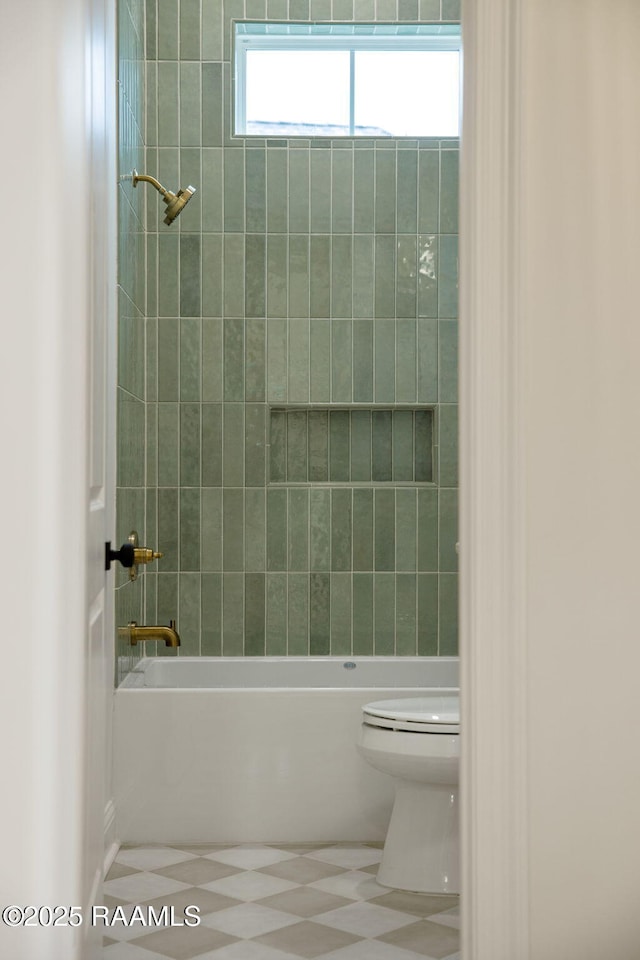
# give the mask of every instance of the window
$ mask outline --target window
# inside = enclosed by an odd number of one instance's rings
[[[459,27],[422,25],[402,26],[327,24],[282,24],[237,22],[235,28],[235,135],[294,137],[343,136],[384,137],[457,137],[459,133],[461,53]]]

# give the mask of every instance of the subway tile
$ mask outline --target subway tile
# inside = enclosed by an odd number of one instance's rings
[[[222,488],[217,488],[202,488],[201,495],[202,526],[201,533],[201,567],[203,571],[222,571],[222,544],[223,536],[222,513]]]
[[[292,234],[309,232],[310,215],[309,172],[309,150],[296,150],[290,152],[289,161],[289,206],[288,210],[289,216],[289,230]]]
[[[349,481],[350,459],[350,415],[348,411],[338,411],[332,410],[329,414],[329,481]]]
[[[288,323],[289,331],[288,397],[290,403],[308,403],[310,393],[309,342],[309,319],[290,319]]]
[[[392,480],[392,424],[391,411],[375,410],[372,413],[372,481],[377,482],[388,481]]]
[[[335,318],[351,317],[353,310],[352,306],[353,294],[353,273],[352,254],[353,238],[349,236],[333,236],[331,244],[331,316]]]
[[[265,317],[266,313],[266,238],[262,236],[247,235],[245,239],[245,313],[247,317]]]
[[[326,573],[310,573],[310,582],[309,612],[310,624],[310,634],[309,653],[313,656],[329,655],[330,651],[330,575]]]
[[[222,578],[220,573],[203,573],[201,577],[201,655],[206,656],[221,656],[222,628]]]
[[[454,487],[458,485],[458,408],[457,404],[441,404],[439,408],[438,434],[439,472],[439,482],[441,486]]]
[[[245,621],[244,640],[244,656],[262,656],[266,654],[265,605],[265,573],[246,573],[245,578],[245,585],[244,598],[245,606],[244,617]]]
[[[310,242],[310,313],[312,317],[330,317],[330,301],[331,287],[330,283],[331,265],[330,255],[331,251],[330,238],[326,236],[312,236]]]
[[[178,491],[174,488],[158,488],[158,549],[163,553],[162,568],[163,572],[178,570],[178,534],[179,524]]]
[[[417,564],[417,491],[413,489],[396,489],[396,498],[395,530],[396,536],[396,553],[395,570],[400,571],[416,571]]]
[[[391,319],[376,319],[374,323],[375,353],[374,377],[375,399],[377,403],[385,402],[392,404],[395,400],[395,356],[396,352],[395,335],[395,321]]]
[[[242,487],[244,480],[244,444],[238,440],[244,436],[244,405],[239,403],[224,403],[223,408],[223,486]]]
[[[328,480],[328,465],[329,461],[328,446],[328,411],[316,411],[310,410],[307,417],[308,431],[308,465],[309,473],[308,477],[311,482],[322,482]]]
[[[373,325],[370,319],[354,319],[353,324],[353,401],[357,403],[369,402],[373,401]]]
[[[417,582],[415,574],[397,574],[396,579],[396,622],[395,626],[396,646],[395,653],[399,656],[415,656],[417,652]]]
[[[267,149],[267,229],[270,234],[286,234],[288,225],[288,172],[287,168],[288,156],[288,150],[280,149]]]
[[[375,154],[375,234],[391,234],[396,232],[396,150],[377,150]]]
[[[441,154],[441,169],[440,224],[439,229],[442,234],[458,234],[459,200],[459,150],[443,150]]]
[[[200,651],[201,626],[200,619],[201,591],[200,574],[188,572],[179,574],[178,583],[179,592],[177,618],[181,642],[180,653],[184,656],[200,656]]]
[[[287,415],[285,411],[279,411],[271,410],[270,414],[269,439],[269,478],[271,482],[284,482],[287,478]]]
[[[146,443],[145,447],[146,457],[146,486],[147,494],[154,493],[153,487],[157,486],[158,480],[157,466],[158,464],[158,427],[157,423],[158,415],[158,403],[147,403],[146,408]]]
[[[203,487],[214,486],[221,486],[222,482],[222,403],[204,403],[201,408],[202,424],[202,476],[201,481]]]
[[[177,486],[179,481],[179,457],[180,453],[179,440],[179,405],[175,403],[159,403],[158,408],[158,482],[160,486]]]
[[[375,167],[374,163],[375,151],[362,149],[354,152],[354,231],[359,234],[374,234]]]
[[[354,0],[354,19],[357,21],[366,22],[374,20],[375,16],[375,0]]]
[[[353,326],[352,321],[348,319],[338,319],[334,318],[331,322],[331,335],[332,339],[331,348],[332,363],[331,380],[331,390],[332,402],[350,403],[352,399],[353,388],[352,357],[352,348]]]
[[[310,320],[310,361],[311,367],[310,394],[311,402],[330,402],[330,388],[331,370],[330,366],[331,346],[331,325],[328,319],[316,318]]]
[[[158,58],[162,60],[177,60],[179,53],[178,41],[179,35],[179,0],[163,0],[157,7],[158,29]]]
[[[374,654],[378,656],[389,656],[395,654],[395,575],[391,573],[375,573],[374,578]]]
[[[309,0],[289,0],[289,19],[294,20],[309,20],[310,16],[310,9]]]
[[[201,332],[202,326],[200,318],[183,319],[180,323],[180,400],[185,401],[195,401],[200,399],[201,353]]]
[[[266,490],[258,488],[250,488],[245,490],[245,570],[258,572],[266,570]]]
[[[179,71],[177,62],[160,61],[157,65],[158,91],[158,146],[179,146]]]
[[[223,239],[219,236],[203,235],[202,240],[202,309],[203,317],[221,317],[223,312]]]
[[[330,627],[331,631],[330,650],[332,656],[350,656],[352,649],[351,626],[352,615],[351,610],[351,573],[337,573],[331,572],[330,577]]]
[[[244,317],[244,283],[245,269],[244,260],[245,244],[243,235],[225,234],[223,241],[224,287],[224,317]]]
[[[246,319],[245,324],[245,401],[264,402],[266,393],[266,327],[264,319]]]
[[[438,316],[445,318],[456,318],[458,314],[458,236],[441,235],[439,248],[438,295]]]
[[[458,537],[458,493],[457,489],[441,488],[439,492],[439,568],[440,572],[458,572],[458,559],[456,549],[456,544]]]
[[[395,237],[391,236],[380,235],[375,237],[375,317],[395,317],[395,285],[396,263],[396,244]]]
[[[460,0],[442,0],[442,18],[443,20],[460,22],[461,14],[461,5]]]
[[[395,569],[395,549],[396,539],[395,516],[395,490],[376,488],[374,498],[374,562],[376,571],[391,571]]]
[[[180,312],[182,317],[195,317],[201,315],[201,241],[199,236],[187,235],[183,234],[180,239]]]
[[[202,399],[206,402],[223,400],[223,323],[221,319],[208,319],[202,319]]]
[[[332,154],[332,177],[331,181],[332,197],[332,223],[331,228],[333,234],[353,234],[353,167],[354,159],[352,151],[342,150],[334,150]]]
[[[309,512],[310,518],[310,570],[315,571],[328,571],[330,567],[331,506],[330,501],[330,490],[321,488],[311,488]]]
[[[221,147],[223,142],[223,72],[221,63],[202,62],[202,141],[203,147]],[[203,32],[203,48],[205,43],[205,36]]]
[[[180,571],[200,571],[200,545],[201,531],[200,488],[182,488],[179,494],[180,522]]]
[[[371,463],[372,451],[371,411],[354,410],[350,415],[351,440],[350,455],[350,475],[349,479],[353,482],[367,482],[372,480],[372,467]]]
[[[436,21],[440,19],[440,0],[419,0],[419,11],[420,19],[424,21]]]
[[[286,578],[288,583],[287,606],[287,646],[286,653],[291,656],[306,656],[309,652],[309,574],[291,574]]]
[[[289,303],[288,309],[290,316],[303,318],[309,316],[310,304],[310,269],[309,236],[290,235],[289,241],[288,287]],[[281,301],[282,316],[286,313],[286,303]]]
[[[287,400],[287,325],[286,320],[277,318],[268,318],[267,323],[267,400],[271,402],[283,401]]]
[[[147,61],[157,59],[157,0],[145,0],[145,19],[144,23],[145,31],[145,56]]]
[[[415,237],[399,237],[397,242],[396,277],[396,312],[398,316],[412,318],[417,316],[417,242]]]
[[[439,401],[446,403],[456,403],[458,398],[458,325],[456,320],[440,320],[438,326],[439,368]]]
[[[353,652],[354,656],[370,656],[374,653],[373,644],[374,635],[373,620],[373,574],[353,573],[353,579],[352,636]]]
[[[266,405],[262,403],[245,403],[245,488],[265,486],[266,478]]]
[[[438,571],[438,493],[437,489],[419,489],[418,494],[418,571]]]
[[[356,235],[353,239],[353,316],[365,318],[370,321],[374,314],[375,273],[374,236],[362,236]]]
[[[201,482],[201,406],[196,403],[181,403],[180,408],[180,486],[199,486]]]
[[[438,398],[438,325],[436,320],[428,319],[419,319],[417,324],[418,340],[418,403],[436,403]]]
[[[242,490],[225,488],[223,492],[223,568],[224,572],[233,571],[240,571],[244,569],[244,495]]]
[[[266,316],[271,317],[285,317],[287,313],[287,288],[288,276],[287,269],[288,247],[288,237],[269,234],[266,241]],[[306,300],[308,313],[308,290],[307,288]]]
[[[353,490],[353,570],[368,571],[373,570],[373,545],[374,541],[373,532],[374,527],[373,510],[374,491],[370,489],[357,489]]]
[[[180,143],[181,147],[190,146],[201,146],[201,138],[202,109],[201,100],[201,66],[199,62],[180,62],[180,106],[179,111]],[[184,0],[180,0],[183,5]]]
[[[287,570],[292,571],[307,571],[309,567],[309,489],[289,489],[288,494],[288,559]]]
[[[288,0],[267,0],[267,20],[286,21],[288,18]]]
[[[456,656],[458,652],[458,574],[447,574],[439,575],[438,636],[438,656]]]
[[[418,232],[423,234],[434,233],[438,232],[439,212],[440,155],[438,150],[428,151],[419,151],[418,160]]]
[[[414,421],[414,447],[415,481],[420,482],[432,482],[434,478],[434,472],[433,455],[434,451],[433,438],[433,417],[431,411],[416,411]]]
[[[333,0],[332,9],[332,16],[334,20],[343,21],[351,21],[353,18],[353,0]]]
[[[266,4],[265,0],[245,0],[245,16],[251,20],[263,20],[266,16]]]
[[[331,0],[310,0],[310,10],[312,19],[318,21],[327,21],[331,19]]]
[[[336,488],[331,491],[331,571],[347,571],[352,569],[352,490]]]
[[[147,82],[145,86],[145,130],[147,149],[157,146],[158,141],[158,101],[157,64],[147,58],[146,65]]]
[[[201,25],[200,0],[180,0],[180,60],[200,60],[200,32]]]
[[[289,482],[306,482],[308,478],[307,424],[307,414],[303,411],[289,411],[286,416],[287,430],[287,439],[286,443],[287,457],[286,475]]]
[[[329,234],[331,230],[331,152],[327,150],[313,150],[310,154],[310,229],[313,234]]]
[[[224,656],[243,656],[244,649],[244,574],[234,573],[223,573],[223,631],[222,652]]]
[[[283,573],[266,573],[266,653],[270,656],[284,656],[287,652],[287,584],[288,576]]]
[[[392,476],[393,480],[406,482],[414,480],[414,453],[413,438],[414,416],[412,411],[394,410],[392,416],[392,441],[393,451]]]
[[[234,154],[230,157],[225,156],[224,171],[224,229],[228,232],[241,232],[245,230],[245,176],[244,165],[241,161],[242,155]]]
[[[287,490],[271,489],[267,491],[267,570],[272,571],[287,571]]]
[[[145,427],[144,404],[119,388],[118,393],[118,446],[117,450],[118,472],[118,486],[143,486],[145,481],[144,470],[145,465],[143,452],[144,446]]]
[[[179,312],[179,236],[162,234],[158,238],[158,312],[160,317],[177,317]]]
[[[172,619],[176,619],[178,632],[181,630],[181,624],[178,619],[179,609],[179,576],[175,573],[158,573],[157,578],[157,615],[159,623],[168,623]],[[164,647],[164,644],[158,644],[157,654],[163,655],[166,648],[168,654],[175,655],[174,651]]]
[[[417,305],[419,317],[436,317],[438,312],[438,238],[434,236],[423,235],[418,237],[418,276]]]
[[[229,401],[243,401],[245,392],[244,373],[244,321],[240,319],[225,319],[224,324],[224,400]]]
[[[264,149],[246,149],[245,154],[246,180],[246,233],[264,233],[266,229],[266,204],[267,200],[266,183],[266,155]]]
[[[417,395],[417,366],[416,362],[417,344],[417,322],[412,319],[399,319],[396,323],[396,350],[395,354],[396,374],[396,402],[403,403],[415,402]]]

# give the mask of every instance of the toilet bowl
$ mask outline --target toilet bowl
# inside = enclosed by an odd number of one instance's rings
[[[396,781],[396,795],[377,880],[382,886],[422,893],[459,893],[459,814],[458,807],[459,753],[459,702],[457,689],[440,689],[426,692],[423,697],[372,702],[363,707],[363,721],[357,747],[360,754],[375,768],[394,777]]]

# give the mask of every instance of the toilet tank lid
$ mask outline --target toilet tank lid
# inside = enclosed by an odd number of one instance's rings
[[[442,690],[417,698],[402,698],[375,702],[367,704],[363,707],[363,713],[369,716],[411,723],[450,724],[460,724],[458,692],[453,690]]]

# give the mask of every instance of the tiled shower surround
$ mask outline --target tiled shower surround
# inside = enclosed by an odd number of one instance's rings
[[[171,189],[193,183],[199,190],[174,226],[161,224],[162,205],[154,192],[147,193],[146,460],[144,479],[125,463],[123,472],[136,477],[131,496],[146,490],[146,539],[165,553],[157,570],[144,573],[147,624],[177,617],[184,655],[454,654],[457,650],[457,269],[458,140],[234,139],[231,135],[231,19],[379,21],[458,21],[459,3],[448,0],[327,0],[214,0],[146,0],[147,103],[145,168]]]

